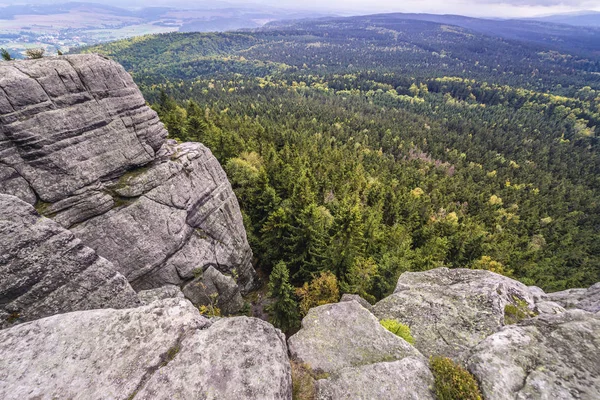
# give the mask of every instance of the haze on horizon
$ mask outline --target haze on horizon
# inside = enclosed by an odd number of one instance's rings
[[[424,0],[405,0],[401,4],[396,0],[372,0],[368,2],[361,0],[255,0],[249,2],[241,0],[213,1],[198,0],[194,1],[176,0],[89,0],[89,1],[113,6],[134,8],[154,6],[163,6],[189,9],[194,8],[221,8],[229,5],[246,8],[262,6],[344,14],[367,14],[387,12],[409,12],[443,14],[455,14],[479,17],[528,17],[584,11],[600,11],[600,0]],[[55,0],[0,0],[0,6],[20,4],[43,4],[60,3]],[[59,1],[68,2],[69,0]],[[83,2],[87,0],[78,0]]]

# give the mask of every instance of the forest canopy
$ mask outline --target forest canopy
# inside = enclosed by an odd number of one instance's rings
[[[112,56],[129,70],[174,139],[200,142],[209,147],[225,168],[241,206],[249,239],[259,268],[267,274],[277,265],[277,278],[290,294],[288,281],[297,288],[329,274],[342,293],[356,293],[373,302],[391,293],[401,272],[425,270],[438,267],[487,269],[551,291],[587,286],[600,280],[600,58],[590,51],[589,56],[558,51],[536,44],[484,35],[455,26],[390,17],[374,19],[363,17],[277,25],[254,31],[216,34],[166,34],[130,39],[83,50]]]

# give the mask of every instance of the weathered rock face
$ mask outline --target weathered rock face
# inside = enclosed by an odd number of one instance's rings
[[[302,329],[288,340],[288,346],[292,359],[300,364],[304,364],[317,373],[327,373],[327,378],[317,381],[317,395],[319,399],[381,399],[398,398],[433,399],[431,391],[433,377],[427,366],[427,360],[414,348],[403,339],[385,329],[373,315],[356,301],[348,301],[335,304],[330,304],[311,309],[302,322]],[[401,396],[402,392],[408,396]]]
[[[184,294],[178,286],[172,285],[167,285],[162,287],[153,289],[145,290],[141,291],[137,293],[138,297],[143,304],[147,305],[155,301],[174,298],[185,298]]]
[[[224,319],[213,324],[199,314],[189,301],[184,299],[166,299],[135,309],[86,311],[54,316],[0,331],[0,399],[37,399],[69,398],[104,399],[161,399],[184,398],[221,399],[291,399],[291,385],[287,353],[281,333],[265,322],[244,317]]]
[[[233,278],[223,274],[211,266],[197,278],[184,287],[183,292],[194,304],[207,306],[212,305],[217,306],[224,314],[229,314],[241,309],[244,303],[238,286]]]
[[[489,400],[528,399],[600,399],[600,315],[574,309],[557,315],[543,315],[524,321],[517,325],[509,326],[490,336],[474,348],[468,360],[468,368],[478,379],[485,398]]]
[[[140,304],[136,294],[127,281],[110,262],[99,256],[91,249],[85,246],[70,232],[51,220],[40,216],[32,206],[13,196],[0,194],[0,327],[4,328],[15,323],[27,321],[72,311],[101,308],[121,308],[134,307]]]
[[[165,142],[166,132],[154,111],[149,108],[129,75],[118,64],[96,55],[78,55],[1,63],[0,69],[0,193],[12,194],[35,206],[39,211],[69,229],[88,246],[107,259],[128,279],[136,290],[151,289],[167,284],[182,285],[211,266],[223,274],[238,277],[237,284],[242,292],[253,287],[254,273],[251,263],[252,254],[247,241],[237,200],[222,168],[207,148],[200,144],[189,143],[178,145],[172,141]]]
[[[516,281],[488,271],[440,268],[431,271],[401,274],[395,293],[373,306],[373,312],[379,319],[390,318],[395,319],[409,326],[415,339],[415,345],[425,356],[442,355],[459,359],[467,351],[491,334],[499,330],[504,324],[504,310],[506,305],[515,304],[519,301],[526,302],[527,306],[534,309],[533,297],[526,286]]]
[[[288,344],[292,358],[311,367],[314,371],[328,373],[335,372],[347,367],[352,367],[386,361],[400,360],[410,356],[421,356],[419,352],[405,341],[384,328],[370,312],[354,301],[330,304],[311,309],[302,322],[302,329],[288,340]]]
[[[291,399],[292,387],[290,367],[284,335],[268,323],[255,318],[237,317],[219,319],[207,331],[198,332],[182,341],[179,355],[169,364],[157,371],[139,392],[136,398],[149,400],[178,398],[185,399]]]
[[[430,389],[434,382],[426,360],[421,357],[408,357],[398,361],[377,363],[353,368],[347,368],[333,374],[327,379],[317,381],[318,400],[346,400],[367,399],[372,400],[379,399],[383,400],[392,399],[408,399],[415,400],[436,399]]]
[[[585,310],[591,312],[596,312],[600,311],[600,282],[587,289],[572,289],[560,292],[545,294],[542,299],[556,303],[565,308],[570,309],[575,308]]]

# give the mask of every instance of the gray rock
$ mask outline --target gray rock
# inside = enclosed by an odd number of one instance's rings
[[[401,360],[406,357],[423,357],[418,351],[404,340],[385,329],[371,313],[355,301],[329,304],[311,309],[302,322],[302,329],[288,340],[289,351],[294,360],[307,365],[317,373],[332,373],[348,367],[353,367],[387,361]]]
[[[123,192],[129,190],[138,197],[124,199],[122,204],[108,212],[80,224],[73,230],[83,241],[113,262],[138,291],[168,284],[180,285],[193,279],[198,271],[213,266],[222,272],[239,275],[238,284],[242,290],[249,290],[254,284],[254,270],[251,264],[252,254],[248,244],[238,203],[225,174],[218,162],[206,147],[200,144],[190,143],[179,145],[168,141],[161,150],[161,156],[154,164],[123,176],[112,187]],[[140,190],[150,189],[140,196]]]
[[[542,301],[543,298],[546,294],[542,289],[536,286],[528,286],[529,290],[533,297],[535,302]]]
[[[0,351],[3,355],[0,359],[0,398],[7,400],[71,398],[92,399],[129,399],[163,365],[178,354],[177,350],[185,336],[211,325],[186,299],[170,299],[133,309],[85,311],[53,316],[0,331]]]
[[[32,206],[13,196],[0,194],[0,296],[0,327],[4,328],[14,323],[28,321],[70,311],[103,308],[119,308],[134,307],[140,304],[135,293],[127,281],[108,260],[100,257],[91,249],[85,246],[70,232],[51,220],[40,216]]]
[[[244,302],[237,284],[232,277],[224,275],[213,267],[210,266],[199,276],[183,288],[183,292],[187,298],[191,300],[196,305],[203,305],[207,306],[214,305],[220,309],[223,314],[228,315],[239,311],[244,307]]]
[[[237,317],[220,319],[207,330],[197,332],[182,341],[180,352],[174,360],[156,372],[139,392],[135,399],[205,399],[209,400],[232,399],[291,399],[292,389],[291,374],[285,339],[281,332],[266,322],[253,318]]]
[[[415,346],[426,356],[443,355],[460,360],[461,355],[491,334],[499,330],[504,324],[504,307],[509,304],[515,304],[517,300],[525,301],[530,309],[534,308],[533,298],[526,286],[516,281],[488,271],[441,268],[424,272],[402,274],[394,294],[382,300],[373,307],[374,314],[381,319],[392,318],[408,325],[415,340]]]
[[[69,398],[94,399],[252,399],[291,399],[291,382],[290,367],[284,338],[280,332],[267,323],[246,317],[222,319],[214,323],[201,316],[187,299],[165,299],[135,309],[86,311],[53,316],[0,331],[0,398],[8,400]]]
[[[565,307],[564,309],[560,304],[554,302],[548,301],[541,301],[536,303],[536,311],[541,314],[558,314],[566,311]]]
[[[544,315],[524,321],[517,325],[509,326],[487,338],[474,348],[468,360],[468,368],[477,377],[484,396],[487,400],[530,399],[585,399],[590,400],[600,398],[600,316],[579,310],[574,310],[555,315]]]
[[[379,400],[397,399],[416,400],[435,399],[432,389],[434,384],[434,379],[426,361],[421,357],[407,357],[399,361],[378,363],[352,368],[347,368],[333,374],[327,379],[317,380],[317,400]]]
[[[0,121],[3,127],[0,138],[4,145],[0,153],[1,163],[15,169],[43,202],[54,202],[66,198],[74,192],[109,176],[121,173],[128,169],[151,162],[164,140],[166,133],[155,112],[146,106],[144,99],[129,75],[116,63],[97,55],[79,55],[47,58],[33,61],[20,61],[0,64]]]
[[[543,298],[543,300],[550,301],[560,304],[563,307],[569,309],[573,308],[577,308],[579,303],[586,295],[588,289],[570,289],[565,291],[550,293],[546,294]]]
[[[372,310],[372,305],[366,300],[360,296],[355,294],[343,294],[339,302],[355,301],[365,308],[370,311]]]
[[[544,298],[546,300],[555,302],[568,309],[580,309],[591,312],[596,312],[600,311],[600,282],[587,289],[572,289],[564,291],[547,294]]]
[[[138,297],[143,304],[149,304],[156,301],[173,298],[185,298],[184,294],[178,286],[172,285],[167,285],[162,287],[138,292]]]
[[[166,131],[153,110],[149,108],[130,76],[120,65],[99,55],[72,55],[0,64],[0,192],[17,196],[74,233],[86,245],[111,262],[130,282],[136,290],[152,289],[168,284],[181,285],[194,279],[194,271],[213,266],[225,275],[238,275],[237,283],[243,293],[253,288],[255,272],[251,263],[252,257],[237,200],[222,168],[208,149],[200,144],[189,143],[178,145],[173,141],[165,141]]]
[[[589,288],[586,292],[583,297],[577,305],[577,309],[578,308],[591,312],[595,313],[600,312],[600,282],[599,282]]]

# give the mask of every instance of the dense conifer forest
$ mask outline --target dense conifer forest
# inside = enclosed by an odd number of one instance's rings
[[[141,37],[83,49],[104,54],[123,64],[129,70],[175,140],[203,142],[222,163],[238,197],[257,265],[267,276],[277,266],[271,291],[286,298],[284,308],[297,301],[318,304],[321,292],[336,291],[359,294],[372,302],[392,292],[399,274],[444,266],[487,269],[551,291],[588,286],[600,280],[600,54],[595,40],[577,40],[577,32],[561,37],[547,36],[535,42],[496,36],[441,22],[419,21],[393,15],[281,23],[254,31],[212,34],[178,33]],[[296,314],[282,310],[279,326],[291,327],[285,316]],[[597,31],[580,30],[582,37],[599,36]]]

